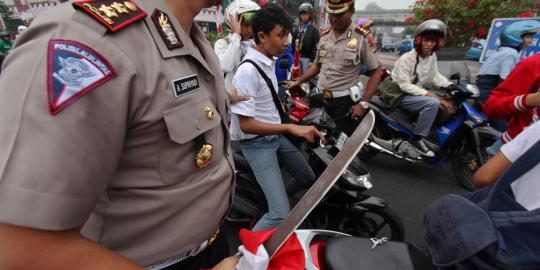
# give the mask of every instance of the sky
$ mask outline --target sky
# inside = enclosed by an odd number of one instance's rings
[[[413,4],[415,0],[356,0],[355,3],[355,8],[361,10],[365,9],[366,5],[371,2],[375,2],[378,5],[385,9],[403,9],[407,8]]]

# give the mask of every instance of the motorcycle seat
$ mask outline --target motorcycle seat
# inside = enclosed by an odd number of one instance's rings
[[[401,109],[397,108],[393,109],[382,101],[379,96],[373,96],[370,102],[376,106],[389,116],[393,120],[409,130],[414,130],[414,124],[416,121],[418,116],[417,115]]]
[[[335,237],[328,239],[326,247],[325,260],[327,269],[334,270],[383,269],[416,270],[435,270],[430,257],[429,257],[413,245],[405,243],[388,241],[381,244],[372,249],[373,244],[371,240],[367,238],[363,238],[343,236],[344,237]]]

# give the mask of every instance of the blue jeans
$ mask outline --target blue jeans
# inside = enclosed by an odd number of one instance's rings
[[[403,109],[410,112],[419,114],[418,118],[416,122],[414,130],[414,134],[423,137],[427,137],[436,118],[439,111],[440,103],[438,99],[432,97],[424,96],[420,96],[406,95],[400,103],[399,108]]]
[[[316,176],[299,150],[282,135],[268,135],[249,140],[240,141],[239,145],[242,152],[254,173],[257,181],[261,187],[265,195],[269,210],[263,216],[254,226],[253,231],[271,229],[280,225],[290,212],[290,207],[287,194],[292,195],[303,188],[311,186],[316,179]],[[288,182],[286,188],[283,181],[282,175],[278,161],[278,157],[293,178]]]

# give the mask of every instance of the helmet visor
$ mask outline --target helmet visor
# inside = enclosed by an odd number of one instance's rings
[[[242,21],[244,24],[251,24],[251,22],[255,14],[255,12],[248,12],[241,14],[242,18],[243,18]]]

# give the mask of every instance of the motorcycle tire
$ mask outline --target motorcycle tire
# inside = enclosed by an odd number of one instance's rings
[[[468,190],[472,191],[476,190],[473,179],[474,174],[478,168],[482,165],[479,161],[476,154],[474,154],[471,148],[466,146],[462,146],[460,150],[456,154],[452,156],[451,165],[452,163],[452,169],[454,173],[455,177],[462,186]]]
[[[385,208],[371,209],[361,214],[356,214],[355,217],[343,219],[338,228],[329,228],[330,230],[335,229],[339,231],[360,237],[377,238],[381,238],[385,237],[389,240],[394,241],[404,241],[405,235],[405,229],[400,217],[393,211],[387,207]]]

